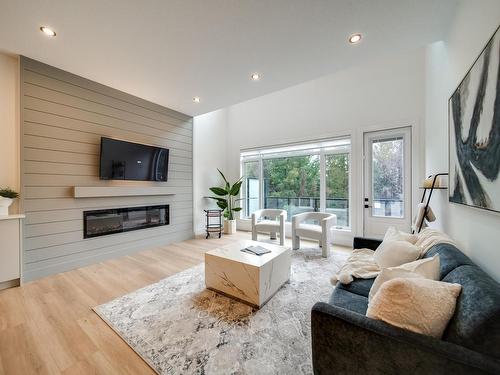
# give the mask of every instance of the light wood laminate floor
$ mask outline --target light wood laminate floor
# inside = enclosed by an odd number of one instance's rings
[[[0,291],[0,374],[155,374],[148,365],[90,309],[95,306],[165,278],[202,262],[206,251],[240,239],[250,239],[251,233],[239,232],[233,235],[206,240],[202,237],[178,243],[150,249],[131,255],[110,260],[82,268],[51,276],[13,288]],[[336,250],[348,251],[345,247],[335,247]]]

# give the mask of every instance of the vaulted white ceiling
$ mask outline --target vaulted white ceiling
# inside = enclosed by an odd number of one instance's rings
[[[151,101],[191,115],[204,113],[319,77],[380,55],[388,55],[407,49],[412,49],[443,38],[458,0],[197,0],[0,0],[0,51],[24,55]],[[348,35],[360,31],[364,36],[362,43],[353,47],[347,43]],[[57,33],[57,38],[48,38],[39,31],[41,25],[51,26]],[[249,75],[257,71],[263,76],[259,82],[252,82]],[[201,97],[201,103],[193,103],[193,96]]]

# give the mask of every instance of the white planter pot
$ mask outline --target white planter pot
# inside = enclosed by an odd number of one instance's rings
[[[9,206],[13,203],[13,199],[10,198],[0,197],[0,216],[5,216],[9,215],[9,209],[8,211]]]
[[[234,234],[236,231],[236,220],[225,220],[224,223],[224,233],[227,234]]]

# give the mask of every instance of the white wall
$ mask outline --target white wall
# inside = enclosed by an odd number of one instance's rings
[[[500,23],[500,1],[496,0],[464,0],[459,6],[455,20],[452,25],[447,40],[430,45],[427,50],[426,59],[426,117],[425,123],[426,137],[425,165],[427,174],[448,171],[448,124],[447,101]],[[433,200],[433,207],[439,219],[437,226],[451,235],[459,244],[462,250],[494,277],[500,281],[500,252],[497,244],[500,225],[500,214],[448,203],[448,191],[440,191]]]
[[[425,50],[419,49],[395,56],[390,56],[362,63],[349,69],[236,105],[228,108],[228,170],[233,178],[240,174],[239,155],[241,149],[290,142],[347,135],[352,135],[352,173],[353,225],[353,233],[362,234],[362,193],[361,184],[362,162],[361,158],[363,131],[411,125],[414,127],[413,139],[414,143],[414,181],[421,180],[423,173],[423,151],[419,146],[419,140],[423,139],[425,56]],[[339,243],[352,244],[352,234],[343,237],[339,233],[336,237]]]
[[[203,198],[210,193],[208,189],[213,186],[222,186],[220,177],[217,168],[226,174],[227,166],[226,159],[227,127],[226,110],[219,110],[207,114],[195,117],[193,124],[193,153],[194,199],[193,205],[194,221],[194,228],[195,234],[200,234],[204,232],[205,224],[205,219],[203,209],[210,208],[217,208],[213,200]]]
[[[0,187],[10,187],[19,192],[19,90],[19,85],[18,81],[19,71],[18,59],[16,57],[0,53]],[[17,204],[10,207],[10,213],[16,212]]]

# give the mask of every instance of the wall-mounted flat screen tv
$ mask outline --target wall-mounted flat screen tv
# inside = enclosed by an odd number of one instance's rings
[[[168,175],[169,150],[164,148],[140,144],[103,137],[101,139],[100,166],[100,178],[104,180],[131,180],[154,181],[167,181]]]

